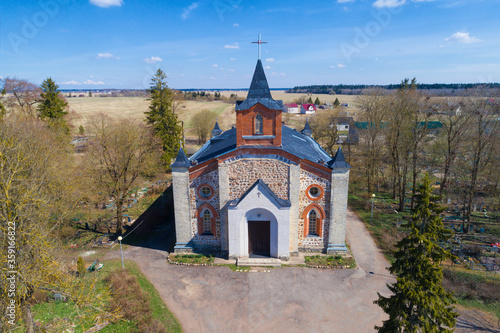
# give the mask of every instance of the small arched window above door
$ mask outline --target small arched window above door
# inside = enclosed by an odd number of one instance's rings
[[[263,134],[263,119],[262,115],[258,114],[255,116],[254,127],[254,134],[259,134],[257,135]]]

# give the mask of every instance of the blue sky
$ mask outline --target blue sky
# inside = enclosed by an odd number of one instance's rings
[[[24,78],[38,84],[50,75],[63,89],[146,88],[153,73],[160,67],[167,73],[169,86],[175,88],[248,88],[257,57],[257,46],[251,42],[256,41],[259,32],[267,43],[262,46],[262,59],[270,86],[274,88],[316,84],[382,84],[397,83],[407,77],[416,77],[420,83],[469,83],[500,82],[500,41],[499,26],[500,0],[381,0],[279,1],[217,0],[181,1],[165,0],[25,0],[21,1],[1,1],[0,6],[0,76]]]

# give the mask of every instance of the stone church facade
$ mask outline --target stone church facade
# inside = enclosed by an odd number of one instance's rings
[[[295,255],[300,251],[314,251],[332,253],[346,253],[345,238],[348,184],[350,167],[346,162],[340,147],[333,160],[311,136],[312,132],[307,124],[301,132],[282,125],[283,102],[272,99],[260,58],[254,73],[246,101],[236,103],[236,127],[222,133],[217,123],[212,133],[212,138],[197,152],[188,159],[181,147],[175,161],[172,165],[176,234],[175,252],[207,251],[227,254],[231,258],[261,256],[285,259]]]

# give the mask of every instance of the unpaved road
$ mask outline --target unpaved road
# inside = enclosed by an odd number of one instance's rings
[[[376,246],[364,225],[354,213],[348,210],[347,239],[357,263],[357,269],[333,270],[288,267],[273,269],[268,273],[259,272],[251,273],[234,272],[225,267],[196,267],[169,265],[165,259],[167,252],[144,247],[129,247],[124,253],[125,257],[136,262],[155,287],[169,308],[178,318],[185,332],[352,332],[356,333],[373,332],[374,325],[378,325],[387,317],[379,307],[373,304],[378,292],[388,295],[386,283],[394,281],[386,269],[389,265]],[[461,317],[461,328],[456,332],[473,332],[479,326],[467,325],[468,321]],[[114,251],[107,254],[105,258],[119,257],[119,252]],[[498,332],[494,329],[478,330],[478,332]]]

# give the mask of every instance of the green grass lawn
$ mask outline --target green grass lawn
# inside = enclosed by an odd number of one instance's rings
[[[75,307],[74,303],[70,301],[66,302],[48,302],[42,301],[32,307],[35,320],[43,326],[47,327],[50,323],[49,332],[59,332],[69,328],[73,330],[77,333],[83,332],[95,325],[95,320],[87,320],[82,322],[78,317],[82,310]],[[141,289],[148,295],[149,301],[149,307],[152,312],[153,318],[157,319],[165,327],[167,332],[182,332],[181,325],[175,317],[169,310],[154,287],[141,272],[135,263],[131,261],[125,261],[126,267],[132,275],[136,276]],[[95,289],[105,288],[107,284],[104,279],[112,272],[121,268],[121,260],[104,261],[104,267],[99,271],[87,275],[86,279],[91,283],[91,278],[98,274],[98,279]],[[98,332],[118,333],[133,332],[137,331],[134,323],[122,319],[110,324]]]
[[[349,205],[363,221],[379,247],[390,262],[394,261],[393,253],[397,241],[404,237],[407,232],[405,228],[401,228],[400,225],[410,218],[410,212],[395,213],[389,205],[392,201],[389,193],[376,193],[373,217],[370,223],[371,211],[371,199],[368,194],[358,195],[359,191],[356,186],[352,186],[349,196]],[[500,319],[500,277],[494,272],[482,272],[459,267],[444,267],[444,273],[443,284],[446,290],[453,292],[457,303],[465,307],[486,311],[494,315]]]

